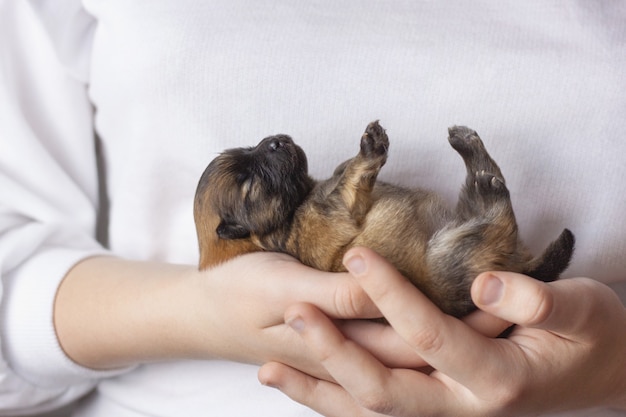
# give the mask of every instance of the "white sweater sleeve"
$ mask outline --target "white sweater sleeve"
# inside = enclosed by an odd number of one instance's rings
[[[53,324],[53,303],[58,286],[69,269],[78,261],[92,255],[107,252],[95,240],[98,194],[98,183],[91,106],[88,99],[86,84],[88,49],[91,40],[89,16],[82,11],[78,1],[35,2],[55,5],[47,21],[41,17],[48,12],[22,1],[0,0],[0,134],[0,415],[36,412],[62,405],[90,390],[97,379],[111,373],[93,371],[74,364],[64,353],[57,340]]]

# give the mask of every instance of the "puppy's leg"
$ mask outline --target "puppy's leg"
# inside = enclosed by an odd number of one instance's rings
[[[465,127],[454,126],[449,129],[449,141],[451,145],[462,157],[465,163],[467,171],[466,181],[461,191],[457,208],[457,215],[463,220],[467,220],[473,217],[485,215],[494,206],[500,206],[501,214],[512,215],[509,193],[506,187],[504,178],[498,166],[485,149],[483,142],[475,131]]]
[[[510,195],[501,172],[494,160],[490,157],[476,131],[463,127],[452,127],[450,131],[449,141],[452,146],[464,159],[467,170],[467,177],[460,194],[455,221],[447,225],[436,233],[429,242],[427,254],[428,267],[432,275],[433,287],[437,289],[433,297],[445,312],[458,316],[464,315],[473,309],[470,293],[470,288],[474,278],[481,272],[497,269],[518,270],[526,260],[520,250],[517,231],[517,226],[510,199]]]
[[[357,224],[362,222],[371,206],[371,193],[381,167],[386,163],[389,141],[384,129],[376,121],[369,124],[362,136],[358,155],[339,166],[334,173],[337,184],[330,196],[332,198],[339,198]]]
[[[361,138],[360,149],[357,155],[338,166],[331,178],[318,183],[304,203],[298,209],[295,214],[291,231],[286,243],[286,251],[300,259],[303,263],[318,269],[330,271],[345,271],[342,261],[343,256],[348,247],[361,232],[364,221],[372,205],[372,193],[379,170],[387,160],[388,139],[383,128],[376,122],[370,123]]]
[[[508,260],[503,256],[492,266],[521,272],[543,281],[554,281],[566,269],[574,252],[575,239],[571,230],[565,229],[557,239],[549,245],[542,254],[530,260],[530,256],[517,240],[517,226],[508,191],[499,168],[487,152],[481,140],[473,130],[463,127],[454,127],[449,129],[450,135],[449,140],[451,144],[461,155],[466,163],[467,171],[466,182],[460,196],[457,211],[459,218],[466,222],[463,227],[468,227],[473,222],[484,224],[483,243],[494,246],[486,246],[485,250],[500,248],[503,255],[508,255]],[[487,238],[487,231],[492,234],[494,238]]]

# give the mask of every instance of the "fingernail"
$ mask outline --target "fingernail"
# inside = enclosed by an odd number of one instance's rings
[[[366,263],[362,256],[358,255],[354,255],[345,260],[344,265],[352,275],[356,276],[360,276],[365,274],[367,269]]]
[[[286,320],[286,324],[290,326],[292,329],[298,333],[301,333],[305,328],[305,324],[301,317],[299,316],[294,316],[296,317],[289,318]]]
[[[479,295],[478,300],[480,304],[485,305],[491,305],[497,303],[502,297],[504,287],[503,283],[497,276],[490,274],[485,279],[485,281],[482,286],[482,290]]]
[[[277,384],[273,382],[269,381],[261,381],[262,385],[263,385],[270,388],[279,389],[280,391],[280,386]]]

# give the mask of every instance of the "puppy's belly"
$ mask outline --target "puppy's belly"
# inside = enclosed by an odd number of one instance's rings
[[[388,260],[415,284],[421,287],[428,285],[429,275],[426,263],[426,254],[428,247],[428,242],[435,232],[449,222],[452,216],[450,211],[438,195],[422,190],[408,190],[396,187],[384,183],[375,188],[373,195],[374,201],[362,226],[361,232],[356,236],[347,249],[357,246],[364,246],[372,249]]]
[[[402,273],[412,280],[416,277],[425,277],[427,272],[425,263],[428,241],[434,232],[431,217],[427,212],[420,213],[396,202],[387,201],[381,204],[376,204],[369,213],[363,226],[362,232],[355,239],[349,247],[364,246],[372,249],[396,266]]]

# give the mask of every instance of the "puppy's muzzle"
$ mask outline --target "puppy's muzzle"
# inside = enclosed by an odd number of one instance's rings
[[[279,151],[280,149],[288,147],[295,145],[293,141],[289,136],[281,134],[282,135],[277,135],[268,137],[261,141],[259,145],[260,150],[265,150],[271,152]]]

